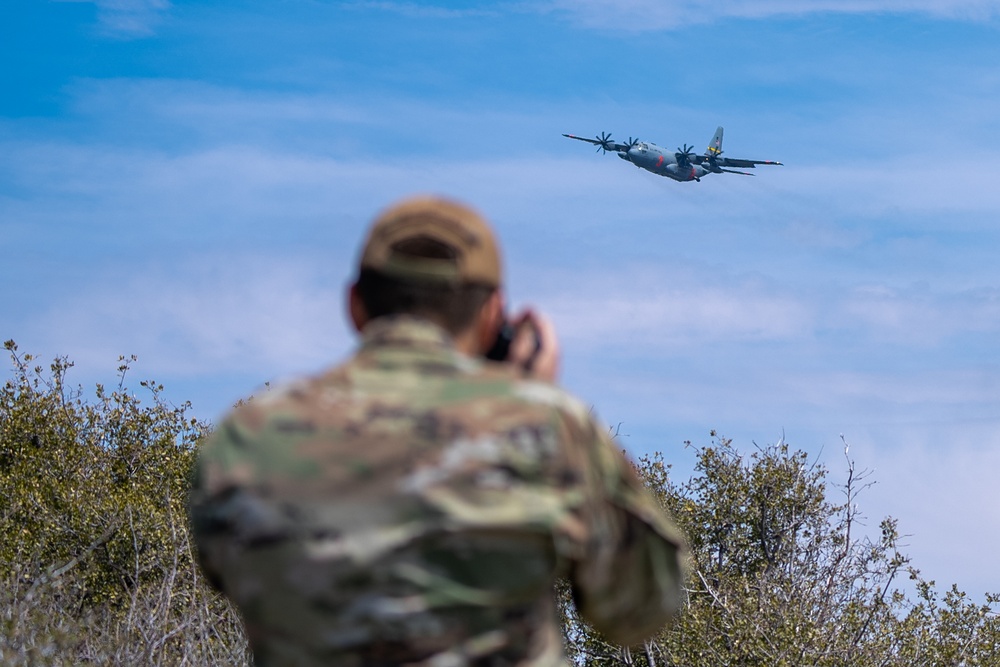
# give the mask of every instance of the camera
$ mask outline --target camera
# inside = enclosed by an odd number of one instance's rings
[[[525,370],[530,370],[541,348],[541,340],[535,327],[531,322],[526,320],[517,327],[513,325],[505,318],[498,332],[497,337],[489,351],[485,355],[487,359],[503,362],[508,360],[511,345],[520,330],[525,328],[529,331],[534,343],[533,350],[529,358],[522,363]]]
[[[508,358],[511,344],[516,333],[515,329],[505,318],[492,346],[487,352],[485,358],[495,361],[504,361]]]

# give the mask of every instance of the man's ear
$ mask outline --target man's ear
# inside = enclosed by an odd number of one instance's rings
[[[477,332],[480,354],[485,354],[493,345],[504,321],[505,301],[502,291],[498,287],[487,299],[481,309],[477,322]]]
[[[368,312],[357,290],[357,283],[352,283],[348,289],[347,301],[350,318],[356,330],[360,333],[370,319]]]

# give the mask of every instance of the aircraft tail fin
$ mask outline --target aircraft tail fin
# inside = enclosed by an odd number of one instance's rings
[[[722,153],[723,127],[719,126],[706,150],[705,155],[714,157]]]

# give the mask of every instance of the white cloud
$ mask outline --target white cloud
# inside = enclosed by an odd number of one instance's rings
[[[836,307],[838,321],[846,329],[864,330],[868,339],[891,341],[917,347],[935,346],[951,336],[970,333],[983,334],[1000,334],[1000,286],[955,292],[934,293],[927,288],[917,288],[905,291],[882,285],[858,286]]]
[[[456,9],[428,3],[421,4],[413,2],[397,2],[385,0],[362,0],[344,3],[345,7],[355,9],[372,9],[396,13],[404,17],[413,18],[447,19],[473,17],[494,16],[498,12],[481,8]]]
[[[589,28],[620,31],[642,31],[671,29],[693,24],[709,23],[726,18],[759,19],[787,16],[792,17],[818,13],[858,14],[863,13],[894,14],[913,13],[958,20],[990,20],[1000,15],[1000,4],[995,0],[716,0],[712,2],[669,2],[661,0],[550,0],[543,8],[567,16],[576,23]]]
[[[938,165],[926,155],[887,155],[878,160],[864,159],[853,161],[843,158],[832,164],[799,164],[789,161],[780,173],[767,173],[768,181],[757,188],[765,188],[787,194],[783,202],[789,206],[801,206],[802,214],[815,217],[817,211],[871,217],[897,216],[903,214],[918,216],[925,219],[934,216],[940,229],[960,229],[969,224],[980,224],[982,220],[965,218],[964,214],[1000,214],[1000,192],[993,185],[1000,177],[1000,164],[995,153],[984,151],[973,151],[963,159],[962,164],[976,165],[975,169],[958,168],[952,172],[950,165]]]
[[[151,36],[165,13],[171,6],[170,0],[56,0],[60,2],[87,2],[95,4],[98,10],[98,19],[101,29],[106,35],[121,38],[137,38]]]
[[[172,265],[155,264],[138,269],[130,266],[98,272],[89,284],[67,289],[36,322],[36,339],[44,349],[54,349],[89,368],[104,368],[121,353],[139,355],[144,371],[175,377],[220,374],[256,369],[265,380],[269,372],[306,368],[334,359],[348,341],[342,310],[342,282],[328,283],[322,267],[291,257],[231,254],[182,258]]]
[[[812,309],[804,301],[774,285],[755,277],[729,277],[725,279],[679,267],[668,269],[625,264],[617,266],[613,272],[582,268],[570,274],[544,272],[532,281],[537,286],[535,296],[549,307],[555,320],[568,340],[587,347],[627,349],[644,348],[651,344],[666,347],[679,347],[725,342],[732,344],[750,341],[786,341],[808,337],[816,321]]]
[[[860,421],[879,424],[883,427],[904,422],[910,426],[946,423],[961,423],[966,416],[962,409],[977,410],[1000,403],[1000,369],[954,365],[945,370],[923,367],[913,370],[893,369],[889,372],[872,364],[864,364],[862,368],[850,370],[797,371],[792,368],[783,369],[781,383],[771,383],[782,395],[792,397],[798,403],[851,415]],[[967,440],[966,444],[973,444],[974,440]]]
[[[869,446],[879,482],[870,515],[896,514],[913,540],[917,565],[943,582],[971,573],[996,580],[991,559],[1000,521],[991,473],[998,469],[1000,380],[992,343],[1000,333],[1000,281],[992,258],[975,267],[966,255],[977,244],[988,257],[1000,208],[1000,160],[996,160],[996,70],[930,45],[942,64],[892,84],[914,92],[903,100],[845,60],[818,62],[791,54],[793,69],[765,63],[743,82],[776,83],[809,96],[815,76],[839,85],[819,116],[806,100],[788,99],[762,115],[740,106],[717,110],[745,124],[727,137],[727,154],[782,159],[788,166],[757,172],[757,178],[713,177],[700,184],[679,184],[652,176],[558,135],[614,129],[618,138],[637,132],[670,148],[694,137],[701,147],[716,123],[705,127],[705,97],[670,99],[672,83],[640,98],[580,88],[579,99],[485,99],[467,91],[451,101],[436,102],[428,87],[415,99],[373,95],[365,84],[351,93],[305,95],[241,90],[185,81],[83,81],[74,85],[75,115],[35,144],[36,122],[4,121],[0,242],[9,250],[5,275],[20,299],[5,311],[5,333],[33,352],[51,350],[106,374],[119,354],[139,354],[138,371],[177,385],[203,410],[204,385],[244,374],[218,396],[237,397],[253,383],[327,364],[347,351],[351,338],[342,315],[342,290],[362,228],[377,208],[400,194],[427,189],[458,194],[485,210],[502,227],[520,292],[552,312],[564,335],[569,375],[605,416],[637,434],[628,446],[672,446],[718,426],[745,447],[785,426],[792,441],[815,448],[846,431],[856,453]],[[666,29],[714,21],[842,12],[913,13],[966,20],[994,19],[1000,3],[968,0],[713,0],[557,0],[543,5],[579,24],[615,31]],[[151,34],[170,9],[166,0],[91,0],[108,35],[138,37]],[[959,257],[943,269],[934,263],[909,274],[904,252],[880,253],[923,232],[924,258]],[[444,19],[483,11],[376,1],[369,8]],[[882,75],[895,76],[893,55],[882,52]],[[331,67],[354,67],[348,53]]]
[[[857,229],[846,229],[820,220],[818,214],[813,216],[793,219],[787,222],[783,231],[786,236],[800,245],[824,249],[837,249],[841,250],[857,248],[872,238],[871,230]]]
[[[177,155],[50,144],[43,147],[20,145],[8,155],[22,166],[21,179],[40,190],[46,211],[34,210],[40,224],[64,216],[98,236],[109,226],[122,235],[139,223],[149,243],[190,233],[193,249],[179,252],[175,261],[110,267],[83,282],[66,285],[31,326],[35,335],[25,347],[55,349],[85,366],[106,371],[118,354],[139,354],[139,372],[172,382],[245,372],[258,382],[325,365],[346,353],[351,341],[342,313],[342,293],[351,255],[365,221],[393,195],[434,186],[467,195],[499,219],[509,233],[541,234],[547,225],[564,226],[570,236],[618,223],[623,201],[641,210],[663,207],[650,193],[651,182],[670,195],[670,211],[698,226],[707,196],[692,186],[653,179],[600,159],[424,160],[417,164],[354,161],[246,146],[220,146]],[[643,263],[616,258],[606,266],[580,263],[572,272],[554,270],[542,260],[517,259],[517,272],[560,325],[577,375],[595,365],[605,352],[642,359],[642,366],[624,362],[610,377],[594,377],[586,395],[599,398],[600,413],[632,430],[642,418],[663,438],[678,420],[707,427],[739,423],[745,429],[786,427],[805,446],[807,429],[852,430],[854,442],[892,451],[905,446],[940,447],[952,453],[878,462],[879,493],[870,505],[873,521],[883,514],[898,515],[903,532],[913,533],[911,552],[928,575],[976,589],[987,585],[974,574],[987,571],[984,559],[963,548],[960,570],[948,565],[948,548],[935,540],[940,535],[958,543],[977,526],[996,532],[995,503],[972,448],[995,424],[978,422],[990,401],[1000,401],[1000,385],[993,370],[962,367],[944,346],[933,351],[934,363],[958,366],[954,370],[875,368],[868,357],[848,358],[848,368],[829,370],[839,343],[821,339],[824,329],[850,333],[861,348],[889,339],[906,350],[940,346],[952,336],[1000,332],[1000,298],[992,288],[961,290],[898,287],[847,280],[847,290],[801,288],[783,274],[780,262],[765,274],[726,270],[708,262]],[[330,226],[326,261],[295,249],[248,253],[238,250],[242,233],[279,242],[287,221],[317,220]],[[767,209],[768,198],[752,199],[728,186],[711,192],[709,212],[740,206],[749,218]],[[234,250],[207,255],[197,250],[199,236],[230,237]],[[795,184],[816,193],[838,178],[857,178],[848,170]],[[734,188],[760,187],[763,180],[732,181]],[[219,394],[234,397],[248,389],[244,383]],[[519,184],[516,198],[495,183]],[[566,192],[595,192],[594,197],[559,195]],[[802,358],[823,368],[799,369]],[[933,479],[933,494],[917,482]],[[949,524],[955,512],[975,508]],[[637,436],[628,446],[647,446]]]
[[[1000,439],[997,422],[967,423],[956,422],[932,429],[924,425],[886,429],[876,437],[884,438],[866,446],[868,460],[875,469],[876,485],[863,500],[874,525],[883,514],[898,518],[901,533],[907,535],[908,551],[914,558],[913,565],[922,571],[922,575],[945,587],[955,583],[981,600],[983,591],[1000,591],[994,574],[996,549],[1000,546],[1000,499],[995,478],[1000,465]],[[852,443],[852,453],[862,450]],[[888,442],[898,442],[897,446],[886,446]]]
[[[139,224],[150,239],[190,238],[193,248],[239,240],[244,232],[255,239],[280,238],[283,221],[312,226],[311,235],[340,248],[338,258],[347,259],[366,221],[390,199],[418,190],[457,193],[489,212],[509,239],[547,238],[551,227],[573,229],[579,234],[606,233],[607,224],[619,217],[623,201],[653,226],[660,204],[650,197],[650,184],[661,186],[672,195],[666,224],[707,219],[738,206],[747,220],[769,215],[769,198],[745,191],[749,186],[741,181],[706,198],[697,184],[676,184],[599,160],[509,159],[377,163],[230,146],[177,155],[72,146],[7,146],[7,154],[20,166],[17,179],[45,202],[28,207],[13,199],[0,202],[9,232],[53,218],[104,234],[128,234]],[[588,348],[655,340],[687,345],[713,341],[810,341],[821,331],[848,332],[867,342],[890,341],[919,349],[938,345],[956,336],[1000,333],[1000,286],[980,282],[956,288],[900,285],[840,275],[840,286],[797,285],[779,258],[756,262],[758,273],[730,274],[709,263],[678,260],[668,248],[661,266],[634,260],[603,269],[592,262],[569,273],[520,261],[518,274],[532,273],[530,296],[549,305],[569,335]],[[819,174],[791,173],[792,183],[771,188],[829,200],[827,214],[848,215],[867,208],[879,209],[880,186],[866,187],[853,169],[818,168]],[[867,234],[824,225],[815,246],[851,249],[864,242]],[[1000,210],[1000,199],[941,196],[940,210]],[[904,210],[912,202],[901,194],[892,204]],[[815,226],[794,225],[794,234],[811,234]],[[933,180],[917,190],[930,199]],[[566,198],[564,191],[596,193]],[[838,197],[824,192],[833,181]],[[600,192],[615,191],[614,198],[601,197]]]
[[[1000,336],[1000,285],[952,289],[921,284],[905,287],[840,278],[841,286],[795,285],[796,277],[784,275],[780,261],[767,274],[733,273],[716,266],[671,258],[670,266],[652,266],[634,262],[618,263],[612,268],[589,264],[568,272],[533,266],[519,266],[517,273],[529,275],[530,295],[549,307],[568,338],[589,349],[606,348],[626,349],[655,341],[665,346],[690,349],[757,342],[781,342],[791,346],[834,345],[850,341],[852,347],[860,344],[879,345],[890,343],[922,354],[932,349],[943,355],[965,337],[973,337],[961,345],[978,345],[989,336]],[[819,343],[824,337],[837,342]]]
[[[254,92],[189,80],[151,79],[86,79],[73,84],[75,111],[91,116],[120,117],[142,113],[147,122],[151,119],[192,128],[240,127],[244,130],[266,123],[347,123],[364,125],[373,123],[372,110],[345,102],[344,98],[314,94],[273,94]]]
[[[475,164],[475,170],[486,169],[472,189],[482,191],[485,177],[501,175],[491,164],[499,160],[525,176],[505,182],[514,187],[536,183],[535,175],[551,185],[575,184],[575,192],[615,191],[620,199],[633,198],[639,208],[647,201],[653,175],[628,169],[614,158],[589,154],[585,145],[563,139],[558,134],[583,121],[540,121],[566,113],[560,108],[513,103],[458,107],[404,99],[250,92],[186,81],[84,81],[75,86],[76,111],[106,123],[109,143],[154,141],[157,145],[221,146],[252,143],[255,150],[322,156],[343,156],[342,163],[380,159],[388,168],[419,163],[424,172],[460,174],[443,163],[445,155]],[[774,215],[797,221],[815,221],[817,210],[849,215],[879,216],[911,213],[919,215],[1000,214],[1000,191],[992,185],[1000,179],[999,148],[982,142],[999,108],[973,93],[963,97],[949,95],[943,108],[927,108],[915,118],[902,110],[866,109],[822,125],[823,134],[844,140],[823,143],[823,156],[817,160],[810,144],[774,149],[746,148],[746,137],[732,136],[730,149],[735,155],[781,158],[787,166],[756,169],[757,178],[734,182],[735,177],[713,176],[704,184],[657,183],[672,194],[670,214],[696,212],[706,198],[698,189],[713,189],[707,205],[717,211],[778,206]],[[825,247],[843,247],[859,240],[825,226],[827,238],[811,241]],[[932,148],[965,145],[960,159],[940,161]],[[789,226],[791,235],[823,231],[813,222]],[[793,136],[801,121],[784,119],[778,137]],[[942,131],[940,119],[931,124],[919,120],[944,114],[953,118]],[[681,143],[665,135],[655,139],[665,147]],[[528,155],[515,149],[526,145],[539,147]],[[960,218],[946,220],[949,229],[966,222]],[[408,134],[404,142],[399,134],[403,117]],[[871,148],[864,145],[872,137],[881,142]],[[517,136],[517,142],[490,139]],[[978,81],[980,73],[962,75]]]

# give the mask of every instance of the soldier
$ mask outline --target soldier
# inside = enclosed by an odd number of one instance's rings
[[[362,339],[356,355],[342,365],[265,394],[234,410],[200,448],[191,498],[192,523],[204,574],[240,609],[256,665],[417,666],[433,667],[492,666],[567,667],[552,588],[558,577],[569,579],[580,614],[609,639],[625,645],[643,641],[665,624],[681,605],[683,541],[600,424],[592,418],[586,406],[554,385],[559,349],[553,329],[542,316],[528,312],[515,320],[517,332],[506,364],[483,359],[502,327],[504,309],[499,253],[489,225],[472,210],[448,200],[423,196],[398,203],[377,218],[363,247],[357,279],[348,292],[350,316]]]

